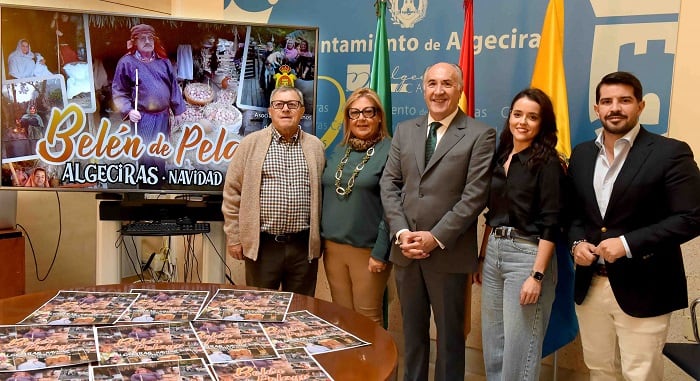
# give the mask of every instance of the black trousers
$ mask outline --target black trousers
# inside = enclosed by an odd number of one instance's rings
[[[246,258],[245,263],[246,284],[255,287],[292,292],[314,297],[315,292],[318,268],[318,259],[308,260],[308,234],[288,235],[288,240],[279,242],[271,235],[261,234],[258,256],[256,261]]]

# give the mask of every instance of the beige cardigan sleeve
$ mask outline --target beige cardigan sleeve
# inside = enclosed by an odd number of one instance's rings
[[[257,239],[251,243],[252,237],[259,237],[259,217],[260,201],[259,197],[262,171],[262,165],[271,137],[270,129],[264,129],[247,136],[237,147],[227,170],[223,192],[222,211],[224,218],[224,230],[228,245],[243,244],[244,248],[244,255],[253,248],[257,252]],[[241,210],[241,205],[245,205],[245,210]]]

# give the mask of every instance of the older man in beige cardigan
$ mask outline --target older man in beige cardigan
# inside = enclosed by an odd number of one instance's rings
[[[227,239],[227,251],[234,259],[245,260],[246,285],[293,292],[314,296],[321,247],[319,227],[320,222],[321,192],[320,178],[325,163],[323,143],[316,137],[301,130],[299,123],[304,113],[302,92],[292,87],[281,87],[272,91],[269,112],[272,121],[269,127],[246,136],[237,148],[228,169],[224,188],[222,209],[225,220],[224,229]]]

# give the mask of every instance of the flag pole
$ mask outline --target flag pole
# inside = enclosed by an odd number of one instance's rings
[[[138,92],[139,84],[139,80],[138,69],[135,69],[135,89],[134,106],[134,110],[138,111],[138,100],[139,90]],[[135,135],[138,135],[138,121],[134,123],[134,127]]]

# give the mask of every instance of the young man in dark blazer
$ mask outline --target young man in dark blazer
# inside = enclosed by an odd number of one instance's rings
[[[465,361],[464,327],[465,317],[465,295],[469,274],[478,271],[476,230],[478,216],[485,207],[490,179],[490,166],[495,147],[495,130],[465,115],[457,106],[462,92],[462,76],[459,66],[447,63],[437,63],[427,69],[423,77],[424,97],[429,114],[399,124],[394,135],[386,166],[380,182],[382,201],[390,230],[396,241],[390,253],[390,260],[394,265],[398,294],[402,310],[405,345],[405,380],[428,380],[430,341],[429,335],[431,307],[437,329],[437,356],[435,362],[435,381],[458,381],[464,379]]]
[[[584,360],[590,371],[591,380],[658,380],[663,379],[663,364],[662,349],[666,339],[672,311],[688,307],[688,292],[680,245],[700,234],[700,175],[691,150],[686,143],[650,133],[639,124],[639,117],[645,106],[641,84],[635,76],[626,72],[614,72],[605,76],[597,86],[595,110],[603,127],[595,140],[579,144],[571,155],[569,171],[575,191],[572,224],[570,231],[571,251],[576,264],[575,299],[583,347]]]

